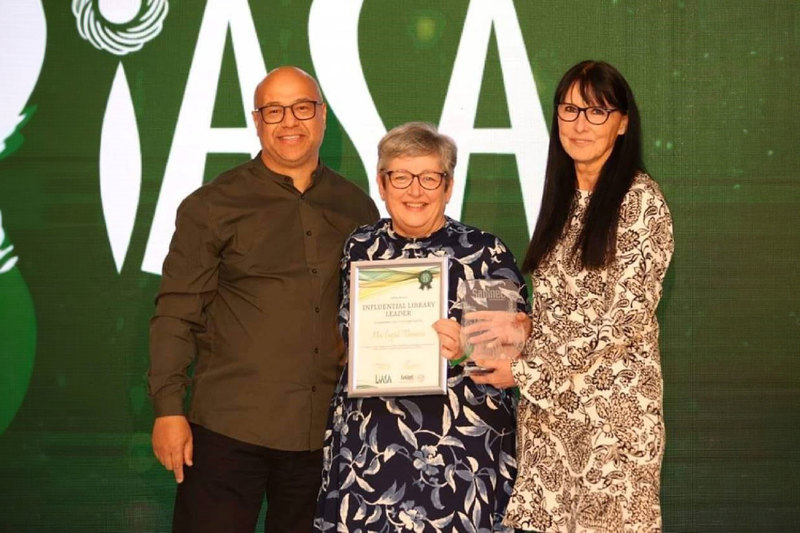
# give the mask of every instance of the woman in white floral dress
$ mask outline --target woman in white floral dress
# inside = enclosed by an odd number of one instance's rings
[[[519,469],[505,522],[523,531],[552,532],[660,532],[660,470],[664,447],[661,373],[656,309],[662,293],[662,282],[673,252],[671,216],[658,185],[643,171],[639,115],[630,87],[618,71],[604,62],[586,61],[571,68],[559,82],[554,101],[554,114],[542,207],[522,270],[531,272],[534,293],[531,331],[521,357],[511,363],[481,362],[496,369],[487,377],[474,377],[476,382],[519,387],[517,460]]]

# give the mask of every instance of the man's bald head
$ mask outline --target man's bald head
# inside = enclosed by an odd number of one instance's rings
[[[256,87],[254,94],[254,108],[260,107],[268,103],[262,101],[264,95],[272,85],[276,85],[291,81],[295,83],[299,81],[307,83],[315,95],[314,99],[319,102],[322,102],[322,97],[321,90],[318,83],[313,77],[303,70],[297,67],[291,66],[282,66],[269,71],[265,77]]]

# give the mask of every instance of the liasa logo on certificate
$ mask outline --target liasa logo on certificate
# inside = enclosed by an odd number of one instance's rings
[[[399,381],[402,383],[422,383],[426,377],[423,374],[399,374]],[[378,385],[392,384],[393,383],[391,374],[376,374],[374,378],[375,384]]]

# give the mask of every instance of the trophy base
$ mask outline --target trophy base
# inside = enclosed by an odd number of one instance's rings
[[[468,375],[484,375],[492,373],[495,369],[480,366],[472,362],[467,362],[464,366],[464,373]]]

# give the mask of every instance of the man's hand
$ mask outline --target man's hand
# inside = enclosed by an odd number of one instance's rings
[[[191,429],[185,416],[181,415],[156,417],[152,435],[153,451],[161,464],[168,470],[172,470],[177,483],[181,483],[184,478],[183,465],[192,466],[193,444]]]

